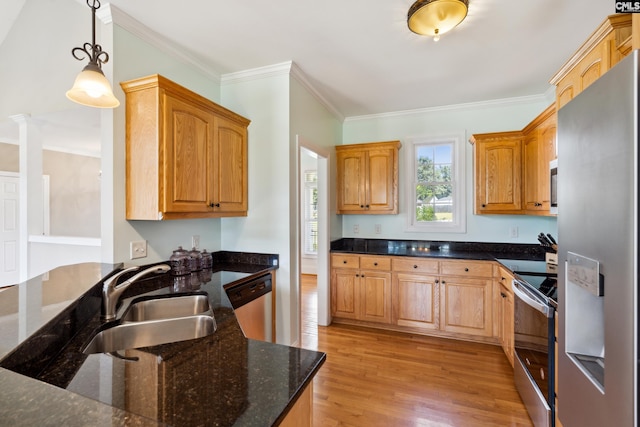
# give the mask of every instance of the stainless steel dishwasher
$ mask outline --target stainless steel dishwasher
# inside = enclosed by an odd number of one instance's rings
[[[273,314],[272,285],[271,274],[266,274],[250,281],[233,286],[226,289],[227,294],[229,298],[240,326],[245,336],[252,339],[272,342],[275,337],[273,329]]]

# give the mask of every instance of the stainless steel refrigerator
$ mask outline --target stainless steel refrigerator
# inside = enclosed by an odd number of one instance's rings
[[[595,82],[558,111],[558,241],[559,245],[558,358],[558,416],[564,427],[615,427],[637,426],[638,336],[638,138],[639,97],[638,51],[634,51]]]

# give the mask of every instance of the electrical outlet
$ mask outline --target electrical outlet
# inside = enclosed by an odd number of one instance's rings
[[[354,224],[353,227],[353,232],[354,234],[358,234],[359,232],[359,226],[358,224]]]
[[[375,233],[377,234],[381,234],[381,224],[375,224]]]
[[[147,257],[147,243],[146,239],[141,241],[130,241],[130,259],[135,259]]]
[[[192,238],[192,247],[199,250],[200,246],[200,236],[198,235],[193,235]]]
[[[511,226],[509,232],[510,237],[513,238],[517,238],[518,236],[518,227],[516,226]]]

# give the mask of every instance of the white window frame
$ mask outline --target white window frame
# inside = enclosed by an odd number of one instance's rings
[[[466,180],[465,147],[465,131],[458,131],[439,134],[433,134],[420,137],[409,138],[406,142],[405,160],[406,180],[406,194],[405,200],[407,212],[407,224],[406,231],[419,232],[466,233]],[[417,182],[416,163],[416,155],[417,147],[423,145],[453,144],[452,164],[452,182],[453,222],[416,222],[416,188]]]
[[[317,174],[317,170],[306,170],[303,175],[304,189],[304,206],[303,210],[304,218],[303,230],[304,240],[303,251],[305,256],[310,257],[316,257],[318,253],[310,249],[313,238],[311,234],[311,223],[315,221],[316,227],[316,233],[318,228],[318,218],[313,219],[310,215],[311,207],[311,194],[315,188],[316,192],[318,187]],[[310,174],[315,175],[315,181],[307,181],[306,178]],[[316,246],[318,237],[316,234]]]

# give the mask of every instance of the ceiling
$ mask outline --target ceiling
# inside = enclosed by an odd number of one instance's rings
[[[438,41],[411,33],[406,26],[406,14],[414,0],[271,0],[190,0],[186,2],[171,0],[111,0],[111,4],[182,50],[212,75],[219,76],[294,61],[307,80],[338,115],[344,118],[519,97],[543,95],[551,89],[549,80],[609,14],[614,14],[613,0],[469,0],[469,16],[457,27]],[[45,136],[44,146],[98,156],[100,151],[99,110],[75,107],[70,111],[39,114],[32,117]],[[85,0],[48,0],[49,14],[71,32],[79,16],[91,17]],[[41,0],[0,0],[0,47],[26,5],[42,8]],[[11,119],[0,118],[0,138],[6,142],[18,143],[18,127]],[[71,2],[80,15],[70,14],[65,2]],[[64,54],[68,59],[68,47],[74,43],[65,41]],[[75,71],[77,61],[69,60]],[[24,50],[31,48],[25,41]]]
[[[111,4],[151,29],[180,46],[216,73],[222,75],[292,61],[300,68],[313,87],[344,117],[349,117],[544,94],[550,87],[549,80],[609,14],[614,14],[614,1],[604,0],[470,0],[468,18],[438,41],[411,33],[406,26],[407,12],[414,0],[271,0],[192,0],[185,2],[168,0],[110,0]]]

